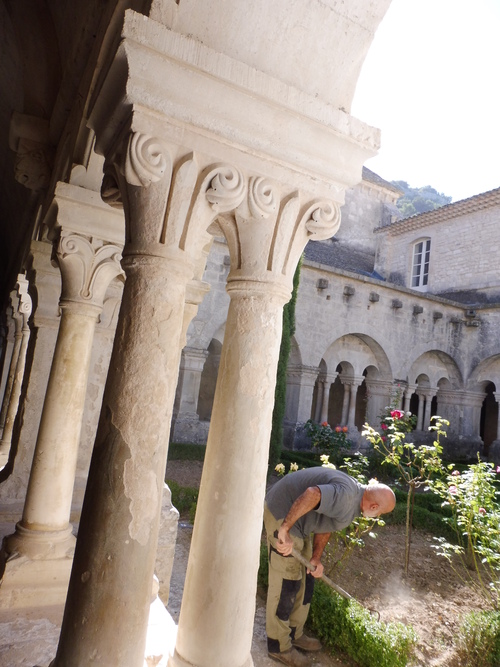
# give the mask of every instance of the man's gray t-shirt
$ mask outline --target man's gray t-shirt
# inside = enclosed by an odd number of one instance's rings
[[[307,488],[317,486],[321,493],[321,501],[317,508],[308,512],[297,520],[289,532],[304,539],[312,533],[328,533],[341,530],[349,525],[355,517],[361,514],[360,504],[366,486],[361,484],[343,472],[328,467],[315,467],[304,469],[288,474],[273,485],[266,495],[266,502],[269,509],[276,519],[285,518],[293,503]]]

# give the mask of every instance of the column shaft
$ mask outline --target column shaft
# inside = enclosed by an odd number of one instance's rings
[[[328,421],[328,411],[330,392],[331,384],[327,379],[323,383],[323,393],[321,411],[320,421],[323,422]]]
[[[254,296],[229,290],[232,298],[229,310],[198,505],[198,512],[192,541],[179,625],[176,652],[169,664],[173,666],[195,665],[199,667],[242,667],[253,664],[250,654],[251,646],[263,505],[277,363],[281,336],[283,297],[272,296],[270,286],[265,286],[269,292]]]
[[[356,400],[358,385],[356,384],[351,384],[350,387],[349,408],[347,424],[348,428],[355,428],[355,422]]]
[[[343,396],[342,414],[341,421],[343,425],[347,425],[348,417],[349,404],[350,392],[350,386],[343,382],[344,395]]]
[[[185,265],[176,273],[167,258],[138,256],[123,260],[127,276],[87,486],[58,651],[53,665],[59,667],[86,667],[91,663],[124,667],[142,667],[157,540],[171,416],[179,362],[186,282]]]
[[[97,315],[95,308],[90,307],[88,313],[84,313],[85,307],[80,305],[74,309],[63,307],[58,335],[44,403],[21,525],[32,530],[61,530],[67,528],[69,521],[82,419],[94,333]]]

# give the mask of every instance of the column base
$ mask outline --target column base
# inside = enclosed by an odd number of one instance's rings
[[[18,556],[6,561],[0,588],[0,609],[18,609],[40,607],[50,607],[64,604],[66,598],[73,558],[32,560],[24,556]]]
[[[183,659],[175,650],[173,654],[168,660],[167,667],[213,667],[210,665],[201,665],[203,664],[196,665]],[[254,663],[251,655],[250,654],[242,665],[237,667],[254,667]]]
[[[69,523],[64,529],[52,531],[48,530],[34,530],[24,527],[21,522],[18,522],[14,533],[4,538],[2,549],[6,561],[19,556],[33,560],[46,559],[73,559],[76,542],[76,538],[72,533],[72,527]]]

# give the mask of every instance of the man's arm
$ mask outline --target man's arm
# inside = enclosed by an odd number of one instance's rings
[[[308,570],[315,578],[319,578],[322,576],[324,569],[321,559],[323,552],[330,538],[331,533],[325,533],[321,534],[314,534],[313,543],[313,552],[310,563],[315,566],[315,570]]]
[[[296,521],[308,512],[318,507],[321,501],[321,492],[317,485],[306,489],[295,501],[292,505],[281,526],[278,532],[278,537],[277,548],[278,552],[285,556],[291,555],[293,546],[293,541],[289,534],[289,531]]]

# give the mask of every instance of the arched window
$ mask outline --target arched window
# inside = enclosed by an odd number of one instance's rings
[[[428,287],[431,241],[430,239],[424,239],[415,243],[413,247],[412,275],[411,280],[411,288],[422,291],[427,291]]]

